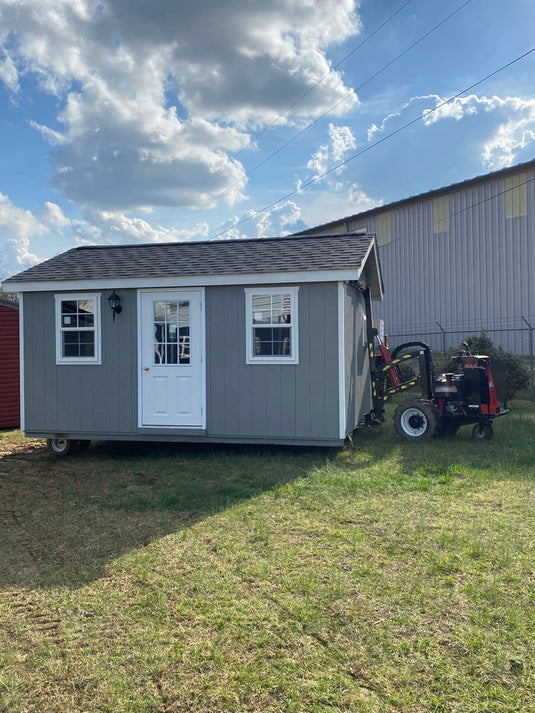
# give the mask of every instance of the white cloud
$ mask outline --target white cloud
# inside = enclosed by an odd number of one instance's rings
[[[57,96],[63,108],[57,118],[63,129],[31,123],[53,146],[50,156],[56,172],[52,185],[82,208],[101,208],[111,211],[138,210],[148,206],[186,206],[211,207],[220,194],[230,206],[242,198],[246,180],[242,164],[229,156],[248,145],[251,130],[276,120],[285,109],[328,73],[318,88],[308,93],[284,119],[318,116],[349,93],[341,111],[346,111],[358,101],[338,72],[331,72],[324,50],[331,44],[342,42],[359,30],[354,0],[267,0],[245,4],[240,0],[188,0],[147,3],[140,0],[57,0],[53,3],[21,0],[0,5],[0,52],[3,48],[0,77],[13,91],[24,73],[33,72],[42,90]]]
[[[522,149],[535,141],[535,110],[530,118],[518,120],[512,120],[500,126],[497,132],[493,138],[485,144],[482,154],[482,158],[491,169],[497,169],[512,165],[515,161],[518,150]]]
[[[18,72],[14,60],[9,56],[0,59],[0,79],[12,92],[16,92],[19,88],[18,81]]]
[[[357,147],[357,141],[350,127],[331,124],[328,128],[328,143],[321,145],[308,162],[307,167],[312,173],[312,179],[315,183],[315,189],[306,194],[300,191],[301,185],[309,182],[300,178],[297,181],[302,220],[306,226],[314,226],[326,223],[339,218],[365,211],[382,204],[382,200],[374,198],[366,194],[355,180],[354,172],[347,172],[347,165],[337,167],[352,155]]]
[[[42,212],[42,221],[47,224],[58,228],[62,228],[70,226],[71,222],[63,213],[61,209],[57,204],[50,202],[45,202]]]
[[[439,107],[436,111],[424,118],[424,123],[430,125],[442,119],[453,118],[458,121],[467,116],[472,116],[482,112],[493,114],[500,123],[497,128],[493,128],[494,134],[485,141],[481,153],[482,160],[487,167],[493,170],[512,165],[515,161],[518,151],[535,141],[535,99],[526,100],[516,97],[479,97],[475,95],[470,95],[466,97],[460,97],[449,103]],[[437,106],[442,101],[437,96]]]
[[[0,239],[8,239],[13,237],[17,239],[26,238],[32,235],[41,235],[49,231],[42,223],[41,224],[30,211],[22,209],[16,206],[10,201],[8,197],[0,193]]]
[[[311,227],[320,225],[375,208],[383,204],[383,200],[379,198],[374,198],[366,194],[358,184],[349,182],[350,183],[339,183],[336,188],[330,187],[304,195],[300,201],[301,218],[305,225]]]
[[[449,102],[437,95],[430,95],[413,97],[404,104],[400,112],[392,113],[385,117],[380,126],[373,124],[368,131],[368,142],[374,142],[383,134],[396,130],[402,121],[409,121],[416,116],[420,115],[425,126],[430,127],[441,121],[449,119],[459,122],[467,117],[475,117],[481,114],[486,115],[489,120],[485,125],[485,134],[481,136],[480,151],[481,162],[489,169],[493,170],[512,165],[515,161],[519,151],[535,141],[535,99],[524,99],[517,97],[479,96],[471,94],[465,97],[459,97]]]
[[[276,206],[257,212],[250,210],[241,216],[236,216],[224,222],[215,232],[218,239],[244,239],[254,236],[258,238],[284,236],[298,231],[300,227],[301,209],[295,202],[289,200]]]
[[[39,262],[39,258],[30,252],[30,236],[41,235],[48,233],[48,228],[37,220],[31,212],[17,207],[10,201],[8,197],[0,193],[0,278],[5,278]]]
[[[321,146],[312,156],[307,164],[307,168],[313,172],[314,178],[318,178],[342,161],[347,153],[356,148],[357,144],[349,126],[337,126],[331,123],[328,129],[329,143]]]
[[[95,212],[88,215],[88,221],[80,221],[72,224],[75,240],[79,244],[105,244],[167,242],[205,239],[208,235],[209,227],[205,222],[198,223],[190,228],[176,228],[154,227],[146,221],[138,217],[131,218],[119,212],[106,211],[102,212]]]
[[[45,141],[47,141],[51,146],[62,145],[66,140],[66,136],[62,133],[52,129],[50,127],[44,126],[30,119],[29,125],[40,133]]]

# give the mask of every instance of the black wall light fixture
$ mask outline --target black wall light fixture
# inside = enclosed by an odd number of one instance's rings
[[[114,290],[108,298],[108,302],[110,307],[113,312],[113,321],[115,321],[116,314],[120,314],[122,310],[120,303],[120,299]]]

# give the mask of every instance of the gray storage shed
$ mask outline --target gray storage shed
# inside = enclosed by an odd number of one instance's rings
[[[368,283],[372,299],[381,300],[383,291],[375,236],[362,234],[75,248],[7,279],[6,288],[19,292],[22,315],[22,426],[27,436],[74,442],[94,439],[264,443],[338,446],[372,408],[363,295],[353,285],[358,280]]]

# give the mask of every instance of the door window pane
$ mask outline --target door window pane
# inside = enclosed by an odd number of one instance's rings
[[[171,365],[190,363],[190,308],[189,301],[183,300],[179,301],[171,300],[167,301],[154,301],[154,364]]]
[[[159,301],[154,301],[154,320],[158,322],[165,322],[165,302]]]

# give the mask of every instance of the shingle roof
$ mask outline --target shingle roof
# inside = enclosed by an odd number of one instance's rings
[[[28,269],[8,279],[6,283],[21,282],[62,281],[102,279],[228,275],[313,271],[359,270],[374,238],[370,235],[349,234],[335,236],[293,237],[235,240],[111,246],[87,246],[75,248]]]

